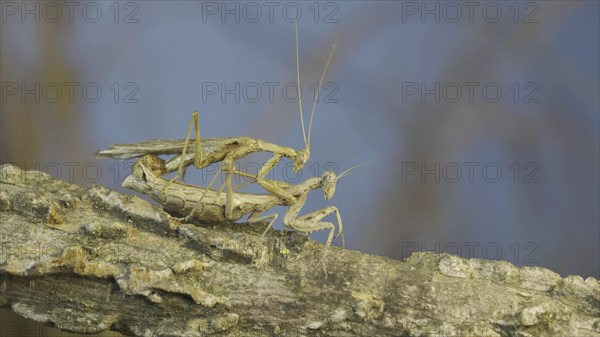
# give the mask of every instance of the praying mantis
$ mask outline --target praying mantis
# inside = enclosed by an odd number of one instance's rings
[[[286,189],[268,182],[265,177],[285,156],[293,162],[295,173],[302,169],[310,157],[310,141],[315,109],[327,70],[334,53],[336,44],[333,44],[319,82],[312,108],[308,131],[308,136],[305,128],[300,81],[298,34],[297,24],[295,24],[296,56],[296,70],[300,116],[305,149],[297,150],[261,140],[248,137],[200,138],[199,119],[199,113],[195,110],[190,120],[185,139],[181,140],[154,139],[140,142],[136,144],[116,144],[105,150],[101,150],[96,153],[97,158],[107,157],[118,159],[127,159],[139,157],[147,154],[160,155],[177,155],[164,163],[164,173],[177,172],[176,176],[163,186],[163,191],[167,190],[171,184],[184,175],[184,169],[193,163],[195,168],[201,169],[218,162],[222,163],[206,188],[211,187],[220,170],[226,173],[224,185],[226,191],[225,216],[230,220],[234,220],[233,211],[233,199],[234,192],[231,180],[232,174],[242,174],[234,169],[234,162],[252,153],[261,152],[271,152],[274,156],[265,162],[255,176],[250,176],[267,191],[284,200],[289,204],[295,202],[295,197]],[[194,131],[193,145],[190,146],[192,127]]]

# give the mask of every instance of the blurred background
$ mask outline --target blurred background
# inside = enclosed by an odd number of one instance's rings
[[[296,92],[294,20],[298,22],[301,84],[307,118],[332,43],[337,40],[337,48],[319,98],[312,133],[311,159],[299,176],[293,174],[287,158],[273,171],[273,178],[296,182],[331,169],[340,172],[356,164],[387,155],[396,156],[376,162],[341,180],[333,200],[325,202],[319,190],[311,193],[304,212],[337,205],[344,221],[346,248],[398,259],[425,250],[508,261],[519,266],[541,266],[561,274],[600,277],[600,199],[599,154],[600,98],[599,3],[594,1],[504,2],[327,2],[194,2],[190,1],[114,2],[1,2],[1,162],[42,171],[80,185],[101,184],[128,194],[119,184],[129,173],[130,163],[93,158],[95,151],[116,143],[131,143],[150,138],[183,138],[192,112],[199,109],[202,137],[248,136],[299,149],[304,148]],[[23,322],[8,309],[1,309],[3,336],[59,336],[58,330]],[[239,162],[240,168],[251,173],[270,156],[259,153]],[[206,186],[214,167],[201,172],[188,171],[186,182]],[[316,233],[312,238],[323,241],[327,233]],[[256,186],[246,191],[261,192]]]

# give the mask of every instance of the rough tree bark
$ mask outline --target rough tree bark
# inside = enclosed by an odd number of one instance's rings
[[[446,254],[417,253],[402,261],[331,247],[326,261],[328,278],[321,267],[322,246],[297,233],[272,231],[269,238],[261,241],[258,235],[264,227],[241,224],[206,224],[200,226],[174,221],[159,207],[134,196],[121,194],[100,186],[85,188],[55,179],[38,171],[23,171],[7,163],[1,167],[0,214],[1,219],[0,304],[29,319],[54,325],[61,329],[81,333],[94,333],[109,329],[133,336],[496,336],[600,336],[600,284],[597,279],[572,276],[564,278],[549,270],[536,267],[518,268],[506,262],[463,258]]]

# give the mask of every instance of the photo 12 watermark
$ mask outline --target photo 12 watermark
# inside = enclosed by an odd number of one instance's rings
[[[102,84],[95,82],[86,82],[84,83],[75,81],[55,82],[2,82],[1,87],[1,103],[11,102],[30,103],[77,103],[81,102],[88,103],[97,103],[103,100],[109,100],[115,103],[139,103],[139,97],[140,87],[136,81],[115,82]]]
[[[400,82],[402,104],[403,103],[496,103],[500,102],[525,103],[539,103],[540,86],[534,82],[513,82],[509,84],[503,84],[494,81],[486,82],[471,81],[461,82]]]
[[[55,178],[69,182],[74,182],[78,180],[93,184],[99,182],[105,173],[99,163],[95,161],[81,162],[72,161],[60,162],[54,162],[36,162],[32,165],[27,165],[23,163],[8,162],[1,165],[2,169],[0,172],[0,180],[5,181],[26,181],[31,178],[26,172],[32,170],[39,171]],[[130,173],[134,163],[126,162],[119,162],[112,165],[116,168],[111,169],[115,172],[121,172],[115,167],[122,166],[129,168]],[[32,175],[37,179],[44,179],[43,177],[36,175]],[[118,176],[114,175],[116,183],[123,180],[117,181]]]
[[[540,263],[539,257],[540,247],[536,242],[513,242],[508,245],[503,245],[495,241],[481,242],[476,241],[458,242],[450,241],[452,242],[424,242],[408,241],[401,244],[401,255],[404,259],[416,252],[432,252],[438,254],[445,253],[469,259],[475,258],[491,260],[503,260],[520,265],[536,265]]]
[[[540,22],[540,7],[536,2],[528,1],[417,1],[402,1],[400,19],[402,23],[485,23],[489,24],[502,23],[531,24],[535,24]]]
[[[49,337],[58,336],[58,334],[54,334],[48,333],[48,328],[41,324],[42,323],[33,324],[29,321],[24,319],[8,321],[3,318],[0,324],[0,335],[4,337]]]
[[[258,2],[250,1],[203,1],[201,7],[202,14],[201,15],[202,23],[218,22],[219,23],[279,23],[283,22],[290,23],[308,21],[315,23],[335,24],[340,22],[340,7],[338,3],[333,1],[262,1]]]
[[[538,175],[540,168],[536,162],[530,161],[522,163],[518,162],[502,165],[500,163],[492,161],[488,162],[470,161],[462,162],[419,162],[409,161],[401,163],[401,179],[402,183],[414,182],[427,183],[457,183],[465,181],[469,183],[481,182],[488,183],[498,183],[502,181],[510,181],[517,183],[531,184],[540,182]]]
[[[87,23],[94,24],[102,22],[109,22],[123,24],[132,24],[140,22],[140,6],[138,2],[130,1],[85,1],[81,2],[77,1],[2,1],[0,4],[0,20],[2,24],[9,23]]]
[[[319,91],[319,83],[315,82],[301,89],[300,93],[298,91],[298,83],[289,81],[284,83],[275,81],[253,82],[235,82],[231,83],[210,81],[212,82],[202,82],[201,87],[201,92],[202,102],[206,103],[214,100],[223,103],[253,103],[264,102],[273,103],[280,99],[284,102],[289,103],[298,103],[300,94],[304,101],[308,98],[311,102],[324,103],[339,103],[338,95],[340,90],[339,85],[335,82],[326,82],[322,84],[321,91]]]

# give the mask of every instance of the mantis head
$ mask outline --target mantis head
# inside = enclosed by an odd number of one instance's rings
[[[323,175],[321,179],[321,188],[323,191],[325,200],[330,200],[333,196],[335,193],[338,177],[333,171],[326,171]]]
[[[123,188],[134,190],[143,193],[148,193],[153,189],[147,183],[149,173],[160,176],[166,172],[164,160],[151,154],[149,154],[142,157],[136,161],[132,168],[132,174],[125,179],[122,184]]]
[[[144,167],[149,170],[160,176],[161,175],[165,174],[166,170],[165,165],[165,161],[162,159],[154,155],[149,154],[142,157],[133,165],[132,170],[133,175],[140,177],[144,177]]]
[[[299,151],[298,151],[295,156],[293,161],[294,163],[294,171],[295,173],[301,170],[309,159],[310,155],[310,153],[308,149],[303,149]]]

